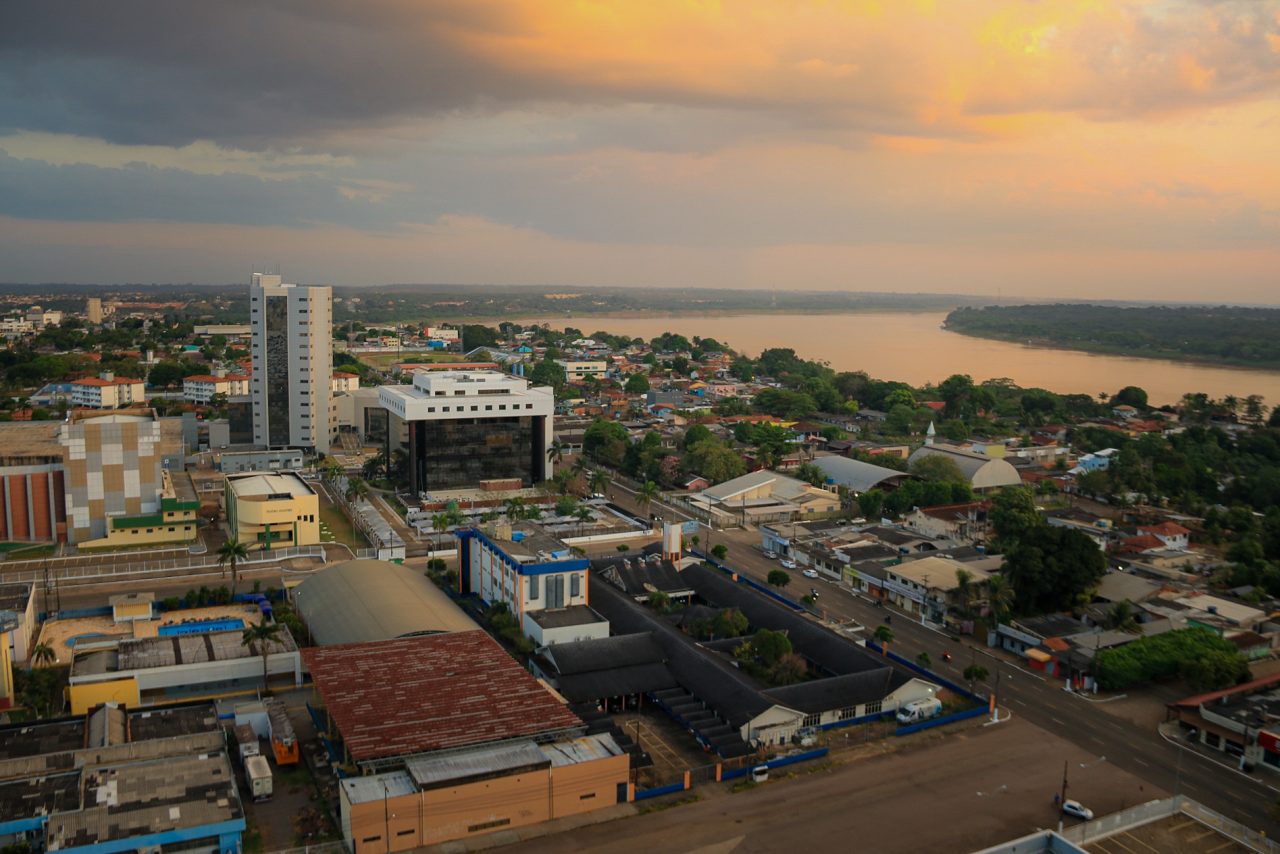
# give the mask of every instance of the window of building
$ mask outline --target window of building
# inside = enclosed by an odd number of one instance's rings
[[[174,527],[168,527],[168,532],[172,533],[176,532],[176,528]]]
[[[842,721],[851,719],[857,717],[856,711],[856,707],[850,706],[852,707],[846,707],[840,710],[838,719]]]
[[[864,709],[864,714],[868,715],[873,714],[879,714],[882,709],[882,701],[876,701],[865,704]]]
[[[436,409],[435,407],[428,407],[428,411],[429,413],[433,413],[437,410]]]
[[[474,825],[468,826],[468,833],[472,833],[504,826],[509,825],[511,820],[510,818],[504,818],[489,821]]]
[[[485,405],[485,410],[488,411],[492,411],[493,409],[493,405]],[[475,406],[471,408],[475,409]]]
[[[479,406],[475,405],[470,406],[471,411],[478,411]]]
[[[455,396],[465,396],[466,392],[465,390],[455,390],[454,393]]]
[[[362,838],[362,843],[367,844],[380,841],[383,838],[380,835]]]
[[[450,411],[450,407],[446,406],[442,407],[442,412],[448,412]]]
[[[571,598],[575,598],[581,596],[581,575],[578,573],[574,573],[570,575],[570,594]]]
[[[579,796],[580,801],[590,800],[596,798],[596,793],[592,792],[594,793],[590,793],[584,794]]]
[[[819,725],[821,721],[821,716],[819,712],[814,714],[807,714],[803,719],[803,726],[808,727],[815,727]]]
[[[534,575],[530,575],[528,579],[527,594],[526,601],[533,601],[539,597],[539,580],[540,576]]]

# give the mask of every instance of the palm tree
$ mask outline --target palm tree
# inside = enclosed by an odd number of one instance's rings
[[[579,454],[574,460],[572,464],[571,469],[575,477],[581,476],[585,474],[589,467],[589,463],[585,456]]]
[[[876,628],[873,634],[875,641],[881,645],[882,650],[882,654],[887,655],[888,645],[893,642],[894,638],[892,630],[886,625],[882,624]]]
[[[999,625],[1007,615],[1014,596],[1014,591],[1007,578],[1001,575],[992,575],[987,581],[987,596],[991,614],[996,624],[997,631]]]
[[[962,568],[957,568],[955,573],[957,585],[955,591],[958,602],[958,609],[962,617],[968,616],[973,593],[972,581],[973,577],[972,573]]]
[[[558,439],[554,439],[547,449],[547,460],[554,466],[562,461],[565,450],[565,444]]]
[[[594,520],[594,513],[589,507],[579,506],[575,511],[574,515],[579,523],[578,529],[580,536],[586,523]]]
[[[505,512],[509,522],[522,518],[525,506],[524,500],[518,497],[514,497],[506,500],[504,504]]]
[[[33,647],[31,653],[31,659],[34,666],[49,666],[56,663],[57,657],[52,646],[45,642],[40,642]]]
[[[1138,634],[1141,630],[1129,600],[1124,600],[1114,604],[1107,613],[1105,622],[1108,628],[1132,634]]]
[[[609,473],[602,469],[595,469],[590,473],[588,481],[589,486],[593,494],[605,494],[610,486],[611,480]]]
[[[652,502],[658,498],[660,494],[660,490],[657,484],[653,480],[648,480],[636,491],[636,501],[643,512],[647,513]]]
[[[282,626],[274,622],[262,622],[244,627],[242,634],[242,645],[252,651],[253,644],[257,643],[258,651],[262,658],[263,666],[264,693],[268,690],[268,666],[269,644],[273,642],[278,642]]]
[[[238,581],[238,565],[240,561],[247,560],[249,552],[248,546],[237,539],[230,538],[220,546],[217,553],[219,566],[223,567],[223,578],[226,574],[226,567],[229,563],[231,574],[231,591],[234,596]]]
[[[367,497],[369,493],[369,488],[366,482],[357,476],[349,479],[345,495],[348,502],[352,502],[358,499],[363,499]]]

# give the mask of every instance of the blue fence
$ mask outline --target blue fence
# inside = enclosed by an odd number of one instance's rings
[[[895,732],[895,736],[903,736],[935,727],[977,717],[986,714],[987,710],[985,707],[977,707],[948,715],[930,719],[898,728]]]
[[[754,765],[724,770],[721,775],[722,780],[735,779],[749,775],[753,768],[763,765],[771,769],[782,767],[827,756],[829,752],[828,748],[824,747],[813,750],[781,757]]]
[[[677,792],[684,791],[685,787],[683,782],[676,783],[644,790],[636,789],[634,795],[634,800],[638,801],[656,797]]]
[[[983,704],[987,703],[987,697],[973,693],[966,687],[957,684],[921,666],[915,662],[889,651],[886,656],[895,662],[968,699]],[[877,652],[884,652],[881,646],[869,639],[866,642],[866,647]]]

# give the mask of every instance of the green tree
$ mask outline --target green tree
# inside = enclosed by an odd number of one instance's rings
[[[557,466],[562,462],[565,450],[565,445],[560,439],[556,438],[547,446],[546,454],[548,462],[553,464],[553,466]]]
[[[591,471],[588,480],[589,486],[593,494],[605,494],[611,483],[611,478],[609,474],[602,469],[595,469]]]
[[[963,678],[967,680],[969,684],[969,689],[972,694],[975,683],[985,681],[989,675],[987,669],[981,665],[973,664],[964,669],[963,674]]]
[[[910,463],[909,472],[927,481],[969,484],[968,480],[954,460],[940,454],[928,454],[919,457]]]
[[[1119,391],[1111,400],[1111,406],[1127,405],[1134,407],[1140,410],[1145,410],[1148,406],[1148,396],[1146,391],[1139,387],[1133,386],[1126,386]]]
[[[616,421],[596,420],[584,431],[583,450],[585,455],[601,464],[614,468],[621,467],[630,441],[626,428]]]
[[[820,468],[814,464],[809,462],[804,462],[798,467],[793,474],[795,478],[809,483],[815,486],[822,486],[826,481],[826,473]]]
[[[767,579],[767,583],[782,589],[789,585],[791,581],[791,575],[784,570],[780,569],[773,569],[768,572]]]
[[[792,645],[785,632],[761,629],[754,634],[750,644],[753,653],[766,667],[770,667],[777,663],[783,656],[793,651]]]
[[[276,622],[263,622],[246,626],[242,632],[242,645],[251,652],[256,644],[258,654],[262,657],[264,693],[269,690],[268,679],[268,659],[270,652],[270,644],[279,642],[282,626]]]
[[[921,651],[916,658],[916,663],[921,667],[927,669],[931,666],[931,657],[927,651]]]
[[[894,635],[889,626],[883,624],[878,626],[873,633],[873,638],[882,648],[882,652],[887,654],[888,647],[894,641]]]
[[[660,614],[664,614],[668,612],[670,608],[670,597],[665,593],[658,590],[649,591],[647,598],[647,605],[656,612]]]
[[[1026,534],[1043,526],[1044,522],[1035,504],[1033,491],[1024,486],[1010,486],[1001,490],[993,499],[989,518],[996,535],[996,543],[1002,551],[1011,548]]]
[[[647,376],[642,373],[639,372],[630,374],[624,386],[624,391],[629,394],[642,394],[650,391],[650,383]]]
[[[718,543],[710,548],[711,555],[719,561],[723,562],[727,556],[728,552],[728,547],[722,543]]]
[[[567,375],[564,367],[557,362],[550,358],[545,358],[536,364],[530,372],[529,379],[533,385],[542,386],[550,386],[558,392],[567,384]]]
[[[1179,673],[1188,683],[1193,691],[1202,692],[1219,690],[1233,686],[1247,680],[1249,673],[1247,662],[1237,653],[1225,650],[1209,650],[1197,657],[1183,661],[1180,666]]]
[[[1014,588],[1005,575],[993,574],[986,581],[988,606],[996,628],[1008,618],[1015,594]]]
[[[874,520],[881,516],[884,503],[884,493],[876,488],[857,495],[857,502],[861,516],[869,520]]]
[[[223,568],[222,577],[226,577],[226,570],[229,566],[231,576],[231,590],[233,595],[238,584],[238,567],[240,562],[248,559],[249,553],[248,546],[235,538],[229,538],[218,548],[218,565]]]
[[[740,637],[746,632],[749,626],[749,622],[743,613],[735,608],[722,609],[711,619],[709,629],[715,637],[725,638]]]
[[[1078,604],[1084,594],[1096,586],[1106,572],[1106,559],[1101,550],[1084,534],[1073,529],[1043,525],[1023,534],[1014,547],[1006,553],[1004,571],[1017,592],[1015,598],[1015,608],[1021,614],[1038,614],[1066,610]]]
[[[957,568],[955,572],[956,582],[955,595],[957,602],[957,609],[962,617],[969,616],[974,591],[973,574],[964,568]]]
[[[702,424],[694,424],[686,430],[682,439],[682,445],[687,451],[703,441],[710,440],[715,441],[714,437],[709,428]]]
[[[804,680],[808,672],[808,665],[804,658],[793,651],[780,657],[770,670],[769,681],[776,685],[783,686],[797,683]]]

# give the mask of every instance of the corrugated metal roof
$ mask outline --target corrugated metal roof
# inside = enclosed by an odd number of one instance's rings
[[[582,721],[559,702],[482,630],[308,649],[303,652],[314,681],[353,758],[358,762],[535,736],[582,726]]]
[[[311,576],[294,590],[295,600],[317,643],[321,645],[345,644],[384,640],[420,633],[468,631],[478,628],[476,623],[442,591],[421,574],[405,567],[379,560],[355,560],[335,565]]]
[[[546,767],[552,764],[551,758],[546,755],[530,740],[511,744],[505,744],[468,751],[413,759],[406,763],[409,774],[418,785],[424,788],[431,788],[447,782],[454,782],[516,770]]]

